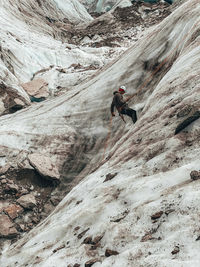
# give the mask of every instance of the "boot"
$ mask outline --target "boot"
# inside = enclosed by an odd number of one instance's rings
[[[132,119],[133,123],[136,123],[137,119],[137,115],[135,110],[133,110],[132,115]]]

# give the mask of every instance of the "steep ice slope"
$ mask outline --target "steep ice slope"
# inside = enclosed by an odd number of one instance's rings
[[[41,17],[49,16],[50,19],[55,20],[67,19],[71,22],[76,24],[91,21],[92,17],[88,13],[82,4],[77,0],[72,1],[68,0],[53,0],[47,1],[35,0],[37,1],[29,0],[25,1],[21,0],[11,1],[2,0],[2,4],[1,6],[15,17],[21,18],[22,16],[25,18],[32,18],[32,23],[35,24],[40,23],[40,27],[42,20],[45,25],[43,18]],[[37,16],[40,21],[33,21]]]
[[[10,149],[14,149],[43,152],[51,156],[60,167],[68,159],[65,146],[76,143],[77,138],[85,137],[76,148],[79,152],[77,160],[84,155],[83,142],[87,140],[96,146],[90,148],[93,164],[88,164],[94,171],[83,179],[63,200],[48,218],[16,244],[3,253],[0,262],[2,266],[64,266],[78,264],[84,266],[85,262],[94,258],[99,261],[92,266],[196,266],[200,265],[199,250],[199,181],[192,182],[189,175],[192,170],[199,170],[200,144],[199,134],[200,128],[199,120],[190,125],[184,132],[174,137],[174,131],[178,123],[183,120],[188,107],[193,110],[199,109],[200,79],[200,41],[199,37],[200,21],[199,15],[200,9],[199,0],[188,1],[158,26],[136,45],[131,48],[121,57],[98,73],[94,78],[55,100],[40,104],[27,110],[0,119],[0,144]],[[139,112],[139,121],[133,126],[129,122],[125,127],[118,117],[114,118],[111,136],[106,145],[109,120],[109,105],[113,90],[120,84],[126,85],[130,94],[139,90],[137,97],[131,102]],[[105,256],[106,249],[116,250],[119,254],[109,257]],[[108,173],[117,173],[113,179],[103,183]],[[160,218],[154,219],[150,217],[156,212],[160,212]],[[105,146],[107,159],[101,162]],[[98,236],[102,237],[99,242],[93,240]],[[102,149],[97,152],[101,145]]]
[[[67,14],[67,18],[71,21],[75,23],[85,22],[87,21],[91,21],[92,19],[92,18],[88,13],[84,7],[83,4],[82,6],[78,0],[73,1],[67,0],[53,0],[61,11],[65,14]]]
[[[55,65],[64,67],[68,67],[72,62],[76,63],[75,57],[80,57],[80,64],[82,61],[84,52],[72,50],[71,53],[66,47],[66,43],[61,43],[61,36],[56,36],[56,32],[61,34],[61,31],[55,30],[49,20],[58,21],[66,18],[73,23],[76,22],[86,22],[92,20],[91,16],[86,11],[82,5],[77,1],[65,1],[65,8],[61,11],[64,1],[37,2],[20,0],[15,2],[7,1],[3,1],[0,10],[1,17],[0,21],[1,27],[1,52],[3,55],[0,66],[2,65],[8,67],[8,73],[13,73],[21,82],[30,80],[35,72],[51,65]],[[6,65],[9,58],[11,66]]]
[[[118,0],[88,0],[79,0],[79,2],[83,4],[90,12],[99,12],[99,13],[108,11],[114,7],[118,7],[117,6],[121,7],[130,6],[131,4],[131,0],[122,0],[124,1]]]
[[[88,22],[93,19],[86,11],[84,7],[77,1],[31,1],[33,0],[26,1],[20,0],[14,1],[6,1],[2,0],[0,8],[0,56],[0,79],[2,86],[3,93],[7,93],[11,99],[15,93],[26,105],[29,101],[28,96],[21,87],[21,83],[28,82],[34,77],[36,73],[40,72],[40,78],[44,73],[44,78],[49,84],[49,91],[54,93],[59,85],[62,87],[65,81],[65,87],[69,87],[79,83],[96,70],[78,72],[73,80],[70,75],[73,69],[69,67],[73,64],[80,64],[84,67],[92,66],[98,68],[102,66],[106,61],[106,55],[109,49],[103,48],[98,49],[86,48],[81,48],[74,45],[68,45],[68,42],[71,37],[70,32],[73,23],[79,23]],[[0,110],[0,114],[6,109],[5,98],[1,96]],[[11,87],[12,94],[9,92]]]

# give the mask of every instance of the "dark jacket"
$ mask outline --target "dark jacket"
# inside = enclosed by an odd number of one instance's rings
[[[116,91],[112,94],[114,94],[113,100],[111,106],[111,113],[115,112],[114,111],[114,107],[116,107],[116,108],[120,114],[122,107],[125,108],[123,107],[128,107],[127,103],[123,100],[123,95],[121,94],[117,91]]]

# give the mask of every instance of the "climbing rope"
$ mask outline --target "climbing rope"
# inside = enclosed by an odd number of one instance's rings
[[[110,137],[111,133],[112,123],[112,117],[111,115],[109,122],[109,130],[106,140],[104,144],[104,149],[103,156],[101,162],[104,160],[106,151]]]

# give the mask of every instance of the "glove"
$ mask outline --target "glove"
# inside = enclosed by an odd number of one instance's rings
[[[115,113],[113,111],[112,114],[113,118],[115,115]]]

